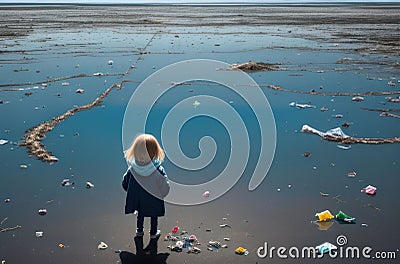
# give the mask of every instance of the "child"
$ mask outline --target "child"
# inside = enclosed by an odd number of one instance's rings
[[[122,185],[123,189],[127,192],[125,210],[125,214],[133,213],[138,210],[136,236],[142,237],[144,234],[143,230],[144,226],[144,217],[150,217],[151,221],[150,238],[152,239],[160,237],[160,230],[157,230],[158,221],[158,217],[165,215],[164,197],[168,194],[170,188],[167,176],[164,168],[160,165],[164,158],[164,153],[155,137],[148,134],[143,134],[136,137],[129,149],[125,153],[125,157],[130,167],[124,175]]]

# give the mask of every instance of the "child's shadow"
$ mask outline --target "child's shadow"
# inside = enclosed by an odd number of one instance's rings
[[[127,251],[123,251],[120,253],[120,257],[122,264],[148,263],[151,264],[163,264],[167,263],[166,261],[170,254],[168,253],[158,253],[158,239],[160,238],[155,239],[151,239],[148,245],[144,250],[143,245],[143,237],[135,237],[134,240],[136,248],[136,255],[132,253]]]

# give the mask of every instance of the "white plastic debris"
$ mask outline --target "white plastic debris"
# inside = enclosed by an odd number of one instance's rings
[[[0,145],[4,145],[8,143],[10,141],[2,139],[0,141]]]
[[[113,63],[113,60],[109,60],[108,63],[108,65],[113,65],[114,61]]]
[[[35,235],[37,238],[43,237],[43,233],[45,232],[41,231],[37,231],[36,230]]]
[[[38,212],[39,215],[43,216],[47,214],[47,210],[45,209],[39,209]]]
[[[86,188],[89,188],[87,189],[92,188],[94,187],[94,184],[88,181],[87,183],[86,181]]]
[[[98,249],[100,250],[104,250],[108,248],[108,245],[104,242],[100,242],[99,246],[98,244]]]
[[[94,73],[93,76],[104,76],[104,74],[100,72],[96,72],[98,73]]]
[[[344,150],[348,150],[351,149],[351,145],[347,146],[343,145],[337,145],[337,147]]]
[[[79,88],[79,90],[78,88],[75,92],[79,94],[83,94],[84,93],[84,89]]]
[[[289,106],[294,107],[296,107],[300,109],[311,108],[316,108],[316,106],[309,104],[299,104],[295,102],[291,102],[289,105]]]
[[[356,96],[352,98],[352,101],[361,102],[359,101],[364,101],[365,100],[364,97],[358,96]]]
[[[206,191],[203,193],[203,197],[208,198],[210,194],[210,191]]]
[[[64,86],[68,86],[69,84],[69,82],[62,82],[61,85]]]

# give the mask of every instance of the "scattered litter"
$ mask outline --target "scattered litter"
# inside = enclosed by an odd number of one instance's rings
[[[69,84],[69,82],[62,82],[61,85],[64,86],[68,86]]]
[[[227,227],[231,228],[232,227],[227,224],[220,224],[219,226],[222,228]]]
[[[109,60],[108,63],[108,65],[113,65],[113,60]]]
[[[339,118],[343,118],[343,115],[341,114],[335,114],[337,115],[333,115],[332,117]]]
[[[86,188],[88,188],[89,189],[94,187],[94,184],[88,181],[87,183],[86,181]]]
[[[75,92],[79,94],[83,94],[84,93],[84,89],[79,88],[79,90],[78,88]]]
[[[235,249],[235,253],[240,255],[248,255],[248,251],[244,248],[243,247],[239,247]],[[246,253],[247,251],[247,254]]]
[[[223,239],[226,241],[230,241],[230,238],[226,237]]]
[[[328,242],[326,242],[318,246],[316,246],[317,251],[321,254],[329,253],[332,250],[334,250],[338,248],[334,245]]]
[[[208,246],[209,249],[210,247],[212,251],[218,252],[219,248],[221,248],[221,242],[217,241],[209,241]]]
[[[324,222],[316,221],[312,221],[313,224],[317,225],[319,230],[322,231],[326,231],[335,223],[332,221],[322,221]]]
[[[356,177],[357,173],[354,171],[350,171],[352,172],[348,172],[347,175],[349,177]]]
[[[320,195],[323,197],[327,197],[331,194],[320,192]]]
[[[211,231],[213,230],[209,229],[204,230],[207,232],[213,232]]]
[[[200,102],[196,100],[195,101],[193,104],[193,105],[196,109],[200,104]]]
[[[182,251],[184,243],[181,241],[177,241],[175,245],[171,246],[170,244],[168,247],[171,251],[180,252]]]
[[[104,74],[100,72],[96,72],[98,73],[94,73],[93,76],[104,76]]]
[[[347,145],[337,145],[337,147],[344,150],[348,150],[351,149],[351,145],[345,146]]]
[[[38,212],[39,215],[43,216],[47,214],[47,210],[45,209],[39,209]]]
[[[0,145],[4,145],[8,143],[10,141],[2,139],[0,141]]]
[[[306,152],[302,155],[304,155],[304,157],[311,157],[312,155],[312,153],[310,152]]]
[[[65,245],[61,243],[59,243],[58,246],[60,248],[65,248]]]
[[[288,188],[291,189],[292,185],[290,184],[288,184]]]
[[[364,227],[368,227],[368,224],[364,223],[362,223],[361,226]]]
[[[296,107],[300,109],[311,108],[316,108],[316,106],[309,104],[299,104],[295,102],[291,102],[289,105],[289,106],[294,107]]]
[[[69,179],[63,179],[61,183],[61,187],[62,185],[63,187],[72,185],[74,183],[71,183]]]
[[[335,218],[338,221],[344,223],[355,224],[356,219],[353,217],[349,216],[342,211],[339,211]]]
[[[318,213],[315,214],[316,217],[318,217],[319,221],[327,221],[333,219],[334,217],[329,210],[325,210],[325,211]]]
[[[224,244],[220,246],[222,247],[220,248],[228,248],[228,245]]]
[[[330,110],[329,109],[325,107],[321,107],[320,110],[322,112]]]
[[[21,164],[20,167],[22,169],[26,169],[29,167],[27,165],[23,164]]]
[[[36,231],[35,234],[36,237],[39,238],[43,237],[43,231]]]
[[[179,231],[179,227],[177,226],[175,226],[172,230],[171,232],[175,234],[176,233]]]
[[[98,249],[100,250],[104,250],[108,248],[108,245],[104,242],[100,242],[99,246],[98,244]]]
[[[344,124],[343,122],[341,126],[345,128],[346,128],[350,127],[350,123],[346,122],[344,122]]]
[[[203,193],[203,197],[208,198],[210,194],[210,191],[206,191]]]
[[[194,235],[190,235],[188,239],[189,239],[190,242],[193,242],[197,240],[197,237]]]
[[[397,85],[392,81],[390,81],[389,80],[388,85],[393,86]]]
[[[282,190],[279,188],[277,188],[277,191],[280,192]]]
[[[6,264],[6,261],[4,260],[2,260],[1,264]]]
[[[318,168],[315,166],[313,166],[313,169],[316,170]]]
[[[377,188],[371,185],[368,185],[368,186],[362,189],[361,192],[363,192],[369,195],[375,195],[376,193]]]
[[[120,249],[116,249],[115,248],[114,253],[118,254],[122,252]]]
[[[364,97],[358,96],[356,96],[352,98],[352,101],[361,102],[359,101],[364,101],[365,100]]]
[[[12,202],[11,201],[11,199],[9,198],[7,198],[3,201],[6,203]]]
[[[197,247],[191,247],[187,252],[188,254],[192,253],[193,254],[197,254],[201,253],[201,249],[200,249]]]
[[[245,72],[268,71],[273,71],[281,69],[279,67],[279,66],[267,63],[259,62],[253,62],[249,61],[249,62],[241,64],[233,64],[225,70],[241,70]]]

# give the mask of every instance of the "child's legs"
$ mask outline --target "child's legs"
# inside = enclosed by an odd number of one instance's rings
[[[151,217],[151,224],[150,235],[155,235],[157,232],[158,221],[158,217]]]
[[[137,218],[137,232],[143,232],[144,226],[144,216],[138,215]]]

